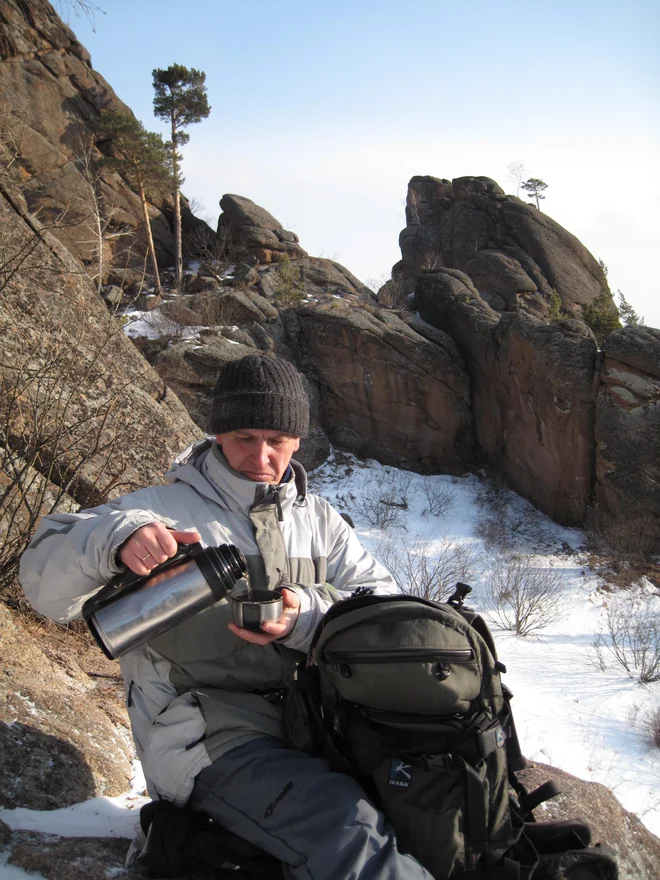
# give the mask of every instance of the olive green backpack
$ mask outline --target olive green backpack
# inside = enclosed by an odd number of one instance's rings
[[[524,766],[509,705],[510,693],[502,686],[501,675],[506,669],[498,660],[492,635],[483,619],[462,605],[469,588],[461,583],[445,605],[408,595],[378,596],[365,589],[331,607],[318,629],[309,660],[285,695],[285,726],[291,746],[325,757],[334,769],[354,775],[390,822],[401,850],[413,854],[437,880],[555,878],[617,880],[616,864],[607,851],[589,847],[589,828],[583,823],[540,823],[530,832],[533,806],[559,792],[551,783],[528,795],[514,774]],[[560,860],[559,851],[583,852],[587,858]],[[545,859],[544,849],[551,851],[552,859]]]

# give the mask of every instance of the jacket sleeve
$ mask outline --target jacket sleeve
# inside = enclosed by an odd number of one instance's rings
[[[109,580],[124,569],[116,559],[117,551],[133,532],[150,522],[161,521],[168,525],[173,525],[172,521],[149,510],[129,506],[139,502],[130,495],[111,503],[76,513],[51,514],[43,518],[20,563],[19,580],[27,598],[37,611],[54,620],[64,623],[79,615],[84,602]]]
[[[361,544],[353,530],[331,505],[319,498],[323,512],[327,520],[327,583],[323,585],[306,586],[294,585],[301,602],[299,614],[291,634],[281,642],[294,650],[304,651],[308,649],[317,626],[324,614],[333,603],[352,594],[358,587],[371,587],[379,595],[400,593],[400,590],[393,577]]]

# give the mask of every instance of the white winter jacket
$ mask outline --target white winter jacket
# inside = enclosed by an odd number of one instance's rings
[[[157,520],[177,529],[197,529],[205,546],[233,543],[246,555],[252,587],[270,589],[282,582],[293,584],[302,604],[294,629],[284,640],[264,646],[253,645],[232,634],[227,625],[230,620],[228,601],[222,600],[120,659],[135,746],[146,776],[150,795],[184,805],[192,790],[195,776],[221,754],[261,735],[282,737],[280,710],[264,695],[290,681],[296,664],[292,650],[306,651],[317,624],[335,596],[349,593],[361,586],[373,586],[380,592],[397,592],[393,577],[365,551],[346,522],[323,498],[307,494],[305,471],[293,461],[288,481],[276,486],[250,481],[231,469],[216,442],[205,439],[180,456],[169,473],[167,485],[143,489],[103,505],[76,513],[45,516],[21,561],[20,580],[27,597],[37,611],[62,623],[80,615],[83,603],[123,568],[116,558],[119,548],[137,528]]]

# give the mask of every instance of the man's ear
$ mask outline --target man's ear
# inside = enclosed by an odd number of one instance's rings
[[[295,452],[299,449],[300,445],[300,438],[296,438],[294,447],[293,448],[293,452]]]

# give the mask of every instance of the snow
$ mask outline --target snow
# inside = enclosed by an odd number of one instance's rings
[[[189,340],[198,341],[200,331],[210,328],[202,326],[184,326],[166,317],[158,307],[150,311],[130,310],[123,312],[121,316],[125,322],[123,328],[125,334],[131,338],[143,337],[152,340],[170,336],[180,340]]]
[[[605,650],[605,668],[600,668],[593,646],[595,633],[603,631],[604,604],[618,601],[615,595],[602,590],[601,577],[588,568],[586,555],[580,551],[585,536],[578,530],[558,526],[512,493],[505,494],[512,512],[512,549],[532,558],[536,566],[552,569],[560,579],[563,612],[560,620],[537,633],[524,638],[502,629],[485,604],[495,556],[480,536],[477,526],[483,511],[484,484],[474,476],[422,476],[341,455],[333,456],[310,476],[311,489],[353,517],[358,537],[376,556],[390,548],[390,559],[404,560],[407,548],[420,547],[430,558],[460,548],[470,561],[472,591],[467,604],[485,614],[493,631],[499,654],[507,669],[504,681],[514,694],[513,707],[522,750],[528,758],[550,764],[583,779],[605,784],[627,810],[636,813],[653,834],[660,835],[660,749],[651,743],[647,718],[660,704],[660,682],[642,685],[615,664]],[[145,785],[137,762],[130,792],[115,798],[99,797],[66,809],[44,812],[21,809],[0,811],[0,818],[12,828],[37,830],[67,836],[134,836]],[[400,523],[386,531],[366,521],[365,502],[376,497],[407,504],[407,509],[395,508]],[[660,611],[660,596],[649,582],[639,584],[635,592]],[[3,880],[25,880],[31,874],[0,863]],[[429,491],[446,502],[442,515],[434,516],[429,512]]]

